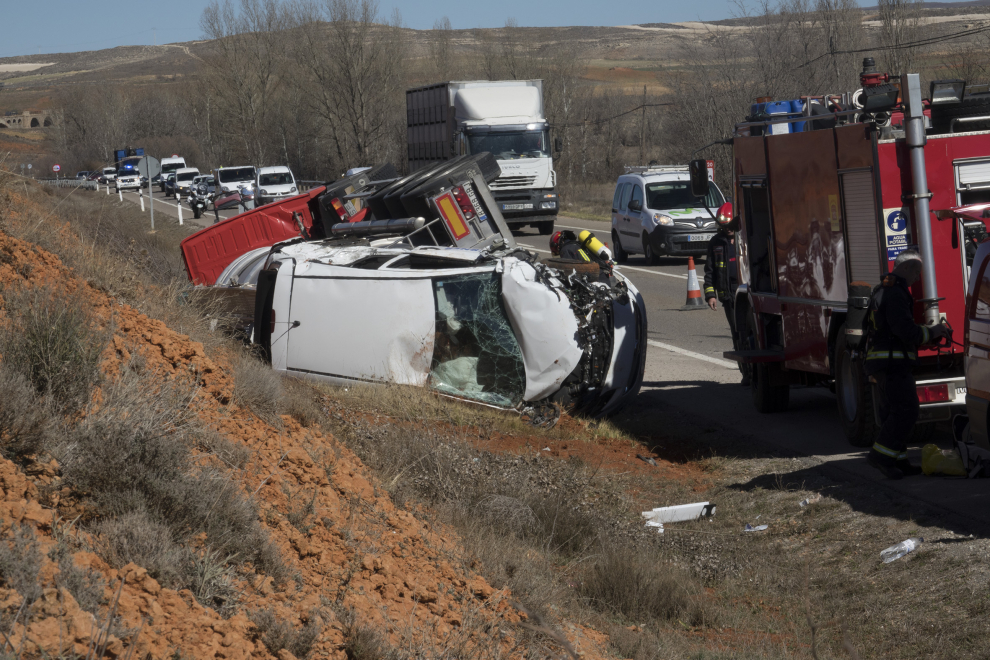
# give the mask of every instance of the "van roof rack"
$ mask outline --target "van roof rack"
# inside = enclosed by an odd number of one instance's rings
[[[665,165],[633,166],[625,166],[625,173],[668,172],[688,172],[690,168],[686,165],[663,164]]]

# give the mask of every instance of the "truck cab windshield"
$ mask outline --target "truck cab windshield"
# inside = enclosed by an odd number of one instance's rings
[[[490,151],[497,160],[508,160],[530,158],[550,157],[548,131],[521,131],[512,132],[471,133],[467,137],[470,153],[475,154]]]
[[[724,203],[724,199],[714,184],[709,181],[709,190],[704,200],[695,196],[691,193],[689,181],[666,181],[668,182],[647,183],[647,208],[655,210],[663,210],[705,206],[712,209],[717,209]]]

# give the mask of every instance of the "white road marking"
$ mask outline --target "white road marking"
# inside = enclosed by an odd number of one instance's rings
[[[627,270],[631,270],[655,275],[659,275],[687,280],[689,278],[685,275],[680,275],[668,273],[660,271],[656,271],[643,268],[626,266],[622,265],[623,266],[616,266],[615,269],[621,272]],[[540,252],[550,254],[549,250],[543,250],[527,244],[518,243],[519,246],[534,250]]]
[[[712,357],[702,354],[684,349],[665,343],[652,340],[647,340],[648,344],[656,347],[697,359],[715,364],[731,370],[739,369],[737,363],[722,359]]]
[[[668,273],[661,271],[650,270],[644,268],[621,265],[615,268],[621,271],[624,270],[630,270],[652,274],[687,280],[689,276]]]

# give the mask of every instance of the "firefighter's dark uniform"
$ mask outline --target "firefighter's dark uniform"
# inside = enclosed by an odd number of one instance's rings
[[[876,382],[878,387],[881,428],[873,447],[877,459],[888,465],[907,460],[907,438],[917,420],[919,405],[912,368],[917,358],[917,347],[929,343],[931,336],[929,328],[915,324],[913,312],[914,300],[905,279],[892,273],[884,278],[881,289],[882,296],[878,306],[871,316],[873,332],[865,363],[866,371]]]
[[[560,244],[560,251],[559,258],[567,260],[591,262],[591,259],[581,246],[580,242],[576,240],[566,240]]]
[[[735,245],[732,240],[732,235],[720,230],[708,243],[707,256],[704,271],[704,293],[706,302],[714,298],[720,302],[724,310],[730,329],[734,351],[739,348],[739,334],[736,328],[734,308],[734,296],[738,287]]]

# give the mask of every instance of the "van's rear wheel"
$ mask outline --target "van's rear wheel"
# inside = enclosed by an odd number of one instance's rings
[[[872,389],[865,371],[865,366],[862,360],[853,359],[850,349],[843,347],[837,350],[837,360],[835,373],[837,402],[841,427],[851,445],[857,447],[868,447],[873,444],[877,431],[874,416]]]
[[[753,365],[751,380],[751,386],[754,404],[758,412],[766,414],[785,411],[789,404],[789,384],[773,384],[773,382],[781,369],[779,363],[758,363]]]
[[[619,237],[614,230],[611,235],[613,246],[613,253],[618,264],[622,264],[626,263],[628,259],[628,255],[623,248],[620,242]]]

